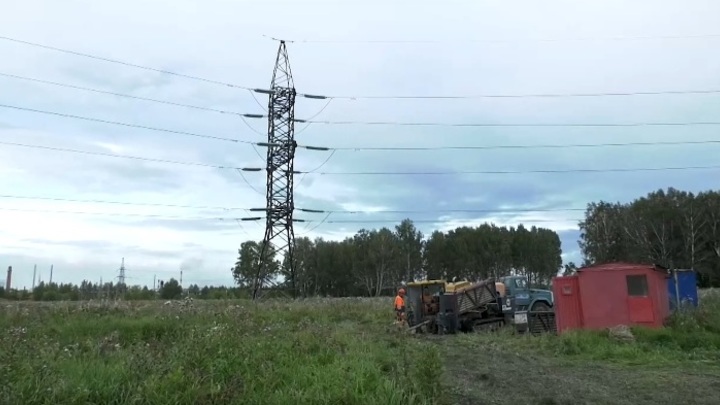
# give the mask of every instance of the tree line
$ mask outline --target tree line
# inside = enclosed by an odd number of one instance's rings
[[[34,289],[28,290],[24,289],[20,290],[15,289],[8,291],[0,287],[0,298],[9,300],[32,301],[65,301],[108,300],[126,300],[130,301],[162,299],[166,300],[179,299],[185,297],[191,297],[195,299],[224,299],[247,298],[247,292],[238,287],[230,288],[223,286],[207,286],[201,287],[195,283],[183,288],[176,279],[172,278],[154,290],[145,286],[124,284],[109,282],[101,284],[85,280],[79,284],[65,283],[50,283],[40,282]]]
[[[513,274],[527,275],[533,284],[546,286],[562,265],[560,239],[556,232],[543,228],[518,226],[509,228],[486,224],[475,227],[463,226],[447,232],[435,231],[426,238],[410,219],[406,219],[392,229],[385,227],[378,229],[361,229],[356,234],[341,241],[331,241],[320,238],[313,240],[306,237],[296,238],[294,254],[296,263],[294,278],[289,272],[289,263],[284,259],[279,259],[272,246],[268,246],[266,264],[260,277],[265,283],[288,290],[299,296],[376,296],[393,294],[398,286],[405,282],[421,279],[454,278],[474,280]],[[252,288],[259,267],[262,242],[246,241],[240,247],[236,264],[231,270],[236,283],[243,288]]]
[[[698,273],[701,287],[720,286],[720,193],[716,191],[707,191],[696,194],[670,188],[655,191],[625,204],[602,201],[588,205],[584,220],[579,225],[581,232],[579,244],[584,258],[584,265],[620,261],[660,264],[664,266],[682,269],[695,269]]]

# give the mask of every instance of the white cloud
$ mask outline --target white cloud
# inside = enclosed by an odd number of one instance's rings
[[[347,202],[349,203],[344,203],[340,204],[343,210],[350,211],[364,212],[371,213],[376,213],[389,209],[384,206],[365,205],[352,202]]]
[[[498,226],[511,227],[516,227],[521,224],[527,228],[534,226],[551,229],[557,232],[576,230],[578,221],[567,215],[544,212],[524,212],[520,214],[494,215],[483,216],[479,218],[465,219],[455,219],[450,216],[441,217],[440,229],[446,231],[463,226],[477,226],[486,223],[491,223]]]
[[[194,0],[106,3],[77,0],[25,0],[5,9],[0,18],[6,36],[251,87],[267,87],[277,44],[261,35],[301,40],[378,40],[429,39],[447,42],[410,44],[356,43],[288,43],[290,59],[299,92],[338,95],[409,94],[519,94],[714,89],[720,88],[718,38],[572,41],[576,38],[718,34],[720,5],[711,0],[676,3],[651,1],[552,2],[414,2],[410,9],[405,2],[262,1]],[[230,283],[229,269],[243,240],[262,238],[264,222],[198,221],[190,218],[231,218],[257,216],[241,209],[225,210],[211,207],[255,208],[264,206],[264,172],[242,173],[254,190],[233,170],[95,156],[9,145],[20,143],[233,167],[263,167],[264,150],[240,144],[0,108],[0,194],[200,206],[208,208],[181,208],[0,198],[0,208],[91,211],[104,213],[179,216],[185,220],[0,211],[0,243],[7,254],[0,257],[0,267],[15,266],[17,283],[30,284],[33,263],[44,269],[55,263],[55,279],[75,282],[84,277],[111,279],[125,256],[133,282],[151,284],[153,276],[175,276],[183,265],[185,282]],[[394,226],[391,222],[352,224],[352,220],[400,221],[406,214],[381,214],[378,210],[499,209],[582,207],[591,200],[628,200],[657,188],[671,186],[695,191],[715,186],[716,171],[430,176],[338,176],[315,173],[296,177],[295,206],[321,210],[363,210],[367,215],[333,214],[325,225],[299,224],[295,233],[339,240],[361,227]],[[450,100],[334,100],[316,117],[321,120],[365,120],[522,123],[684,121],[718,121],[718,94],[661,96]],[[560,169],[708,165],[717,163],[720,145],[688,146],[472,150],[405,152],[338,151],[327,161],[328,153],[298,148],[295,170],[325,172]],[[262,113],[267,99],[241,90],[0,40],[0,72],[228,111]],[[421,146],[592,143],[715,139],[716,128],[708,126],[612,128],[461,128],[298,125],[298,143],[316,146]],[[0,76],[0,104],[10,105],[213,136],[261,141],[267,125],[261,120],[241,121],[235,116],[75,90]],[[422,231],[492,221],[500,225],[534,224],[563,232],[564,259],[579,262],[576,242],[569,239],[582,212],[537,212],[508,215],[453,215],[444,220],[442,212],[413,215]],[[307,118],[321,110],[326,102],[298,99],[296,117]],[[296,213],[296,217],[320,222],[326,214]]]

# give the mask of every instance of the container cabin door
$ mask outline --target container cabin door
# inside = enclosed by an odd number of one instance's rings
[[[567,330],[578,329],[583,327],[583,317],[581,305],[578,276],[567,276],[555,279],[554,284],[554,296],[556,316],[556,321],[558,332],[561,333]]]
[[[655,323],[655,314],[653,302],[649,294],[648,282],[646,274],[630,275],[626,276],[627,288],[627,303],[630,321],[636,324],[651,324]]]

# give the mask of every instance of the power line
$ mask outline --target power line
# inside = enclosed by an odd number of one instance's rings
[[[326,95],[303,93],[297,93],[296,96],[311,99],[347,99],[351,100],[364,99],[467,99],[490,98],[551,98],[584,97],[625,96],[650,95],[705,94],[720,93],[720,89],[711,89],[707,90],[671,90],[649,91],[616,92],[579,93],[515,94],[488,94],[466,95],[339,95]],[[93,59],[156,72],[228,87],[243,89],[253,93],[268,94],[269,90],[249,87],[211,79],[150,67],[123,61],[61,48],[3,36],[0,39],[22,44]],[[697,37],[716,37],[715,34]]]
[[[378,223],[400,223],[403,219],[379,219],[375,220],[335,220],[325,221],[326,224],[356,224],[371,223],[369,224]],[[539,219],[525,219],[513,221],[511,222],[526,223],[541,223],[565,221],[582,221],[583,219],[572,218],[564,219],[550,219],[543,218]],[[432,220],[428,219],[412,220],[413,223],[444,223],[463,220],[467,222],[468,218],[448,218],[446,219],[436,219]],[[317,223],[321,221],[303,221],[301,222]]]
[[[136,160],[160,163],[202,167],[222,169],[230,169],[246,171],[259,171],[262,169],[235,167],[193,162],[169,160],[135,156],[127,155],[119,155],[102,152],[97,152],[64,148],[18,143],[0,141],[0,145],[12,146],[47,150],[59,152],[72,153],[97,156],[117,158]]]
[[[708,94],[713,94],[720,93],[720,89],[708,89],[704,90],[669,90],[647,91],[613,92],[577,93],[561,93],[495,94],[448,95],[336,95],[314,96],[317,98],[323,98],[335,100],[380,100],[384,99],[401,100],[405,99],[410,100],[414,99],[419,100],[452,100],[475,99],[514,99],[537,98],[569,98],[612,97],[644,96],[667,95]]]
[[[529,174],[534,173],[545,174],[568,173],[578,173],[585,172],[589,173],[604,172],[628,172],[651,171],[697,170],[708,169],[719,169],[720,165],[714,165],[710,166],[692,166],[670,167],[644,168],[618,168],[596,169],[560,169],[554,170],[550,169],[542,170],[508,171],[460,171],[416,172],[318,172],[314,174],[327,175],[445,175],[468,174]],[[299,174],[304,172],[295,172]]]
[[[313,39],[295,39],[287,40],[286,42],[302,44],[412,44],[431,44],[462,43],[505,43],[528,42],[570,42],[593,41],[613,41],[636,40],[656,40],[679,39],[697,39],[720,38],[720,34],[698,34],[696,35],[671,35],[649,36],[621,36],[599,37],[559,38],[521,38],[487,39],[457,38],[453,39]]]
[[[692,166],[670,167],[644,168],[618,168],[596,169],[567,169],[549,170],[505,171],[455,171],[421,172],[397,172],[393,171],[381,172],[330,172],[294,171],[294,174],[341,175],[445,175],[468,174],[520,174],[543,173],[551,174],[556,173],[607,172],[663,171],[694,170],[715,169],[720,168],[720,166],[710,165],[712,166]],[[138,160],[162,163],[202,167],[222,169],[227,169],[240,170],[250,172],[257,172],[267,170],[263,168],[245,167],[235,167],[193,162],[158,159],[126,155],[117,155],[109,153],[97,152],[45,146],[0,141],[0,145],[13,146],[48,150],[71,153]]]
[[[58,210],[15,208],[0,207],[0,211],[36,213],[66,214],[81,215],[92,215],[112,217],[129,217],[178,220],[195,221],[228,221],[232,222],[239,221],[257,221],[265,218],[263,217],[247,217],[241,218],[219,217],[199,217],[144,214],[140,214],[109,212],[99,212],[75,210]],[[325,221],[315,220],[293,219],[293,222],[304,223],[348,224],[375,223],[399,223],[404,219],[381,219],[359,220],[337,220]],[[465,218],[441,218],[437,219],[425,219],[411,220],[415,223],[444,223],[459,220],[468,220]],[[526,223],[539,222],[555,222],[563,220],[582,220],[573,218],[565,219],[553,219],[541,218],[539,219],[524,219],[517,221]]]
[[[4,36],[0,36],[0,39],[22,44],[73,55],[108,62],[155,72],[170,75],[181,77],[198,81],[229,87],[253,91],[257,90],[250,87],[224,82],[191,75],[184,74],[156,68],[141,65],[123,61],[90,54],[37,43],[32,42],[8,37]]]
[[[720,143],[720,140],[704,140],[700,141],[667,141],[585,144],[557,144],[527,145],[490,145],[472,146],[468,145],[413,147],[375,147],[361,146],[339,147],[322,147],[306,145],[297,145],[297,147],[312,150],[326,151],[330,150],[359,151],[396,151],[405,150],[409,151],[432,150],[461,150],[506,149],[563,148],[613,147],[624,146],[647,146],[693,144],[709,144]],[[264,142],[256,142],[231,138],[147,126],[75,115],[3,104],[0,107],[41,114],[128,127],[195,137],[205,138],[266,147],[271,144]],[[313,121],[313,123],[342,124],[399,125],[419,125],[477,126],[612,126],[673,125],[677,126],[688,125],[720,125],[720,122],[672,123],[605,124],[449,124],[433,123],[351,122]],[[266,115],[236,113],[246,118],[262,118]],[[294,120],[298,122],[302,120]]]
[[[4,73],[0,72],[0,76],[52,85],[86,91],[151,102],[175,106],[240,116],[243,118],[267,118],[266,114],[243,113],[174,102],[170,101],[136,96],[91,88],[49,81]],[[450,146],[448,147],[358,147],[328,148],[334,150],[425,150],[458,149],[527,148],[530,146],[478,146],[474,147],[460,146]],[[608,146],[662,144],[653,142],[654,143],[605,144],[600,146]],[[570,147],[563,145],[550,145],[546,146],[533,146],[539,148],[547,148]],[[7,108],[16,108],[31,112],[39,112],[41,111],[24,108],[11,106],[7,106]],[[123,123],[122,125],[127,126],[139,127],[149,129],[146,127]],[[596,145],[575,145],[574,147],[591,147]],[[329,99],[327,104],[319,111],[321,112],[327,107],[332,99]],[[78,118],[64,113],[64,117]],[[98,121],[97,119],[83,118],[86,120]],[[42,112],[57,115],[60,113],[48,112]],[[679,144],[674,142],[666,144]],[[197,136],[208,137],[205,135],[199,135]],[[312,116],[310,120],[319,114]],[[308,120],[303,120],[303,122],[308,122]],[[313,123],[311,122],[308,127]]]
[[[539,207],[535,208],[506,208],[484,209],[462,209],[452,208],[448,209],[438,208],[423,210],[411,210],[413,209],[399,210],[390,209],[386,210],[316,210],[312,209],[296,208],[296,210],[307,213],[348,214],[404,214],[431,213],[518,213],[541,212],[554,212],[577,211],[585,211],[586,208],[575,207],[563,208],[546,208]]]
[[[308,120],[296,119],[294,122],[330,125],[361,125],[384,126],[428,126],[451,127],[633,127],[656,126],[700,126],[704,125],[713,126],[720,125],[720,122],[652,122],[630,123],[453,123],[431,122],[410,122],[388,121],[337,121],[315,120]]]
[[[382,210],[323,210],[304,208],[294,208],[298,211],[311,214],[377,214],[428,213],[517,213],[542,212],[585,211],[585,208],[576,207],[564,208],[548,208],[538,207],[536,208],[505,208],[483,209],[457,209],[453,208],[447,209],[441,208],[422,210],[396,210],[392,209]],[[75,199],[58,197],[0,194],[0,198],[10,199],[33,200],[65,202],[121,205],[134,206],[145,206],[179,208],[206,209],[213,209],[229,211],[235,210],[254,211],[261,211],[265,209],[245,207],[236,207],[205,205],[190,205],[178,204],[134,202],[110,200],[92,199]]]
[[[92,88],[56,82],[5,73],[0,72],[0,76],[10,78],[44,84],[84,91],[115,96],[163,104],[174,106],[226,114],[252,118],[264,118],[266,115],[258,114],[252,114],[236,112],[188,104],[150,98],[131,95]]]
[[[0,107],[41,114],[50,115],[87,121],[141,129],[162,132],[171,133],[179,135],[203,138],[225,141],[238,143],[253,144],[258,144],[255,142],[232,138],[181,131],[162,128],[152,127],[116,121],[111,121],[102,119],[55,112],[51,111],[41,110],[15,106],[12,105],[0,104]]]
[[[31,213],[45,213],[68,214],[89,215],[93,215],[113,217],[130,217],[179,220],[202,221],[255,221],[263,218],[259,217],[232,218],[226,217],[201,217],[179,216],[152,214],[116,213],[118,212],[98,212],[78,210],[54,210],[38,209],[16,208],[0,207],[0,211],[26,212]]]
[[[699,141],[664,141],[642,142],[605,143],[589,144],[536,144],[514,145],[475,145],[435,146],[401,147],[382,147],[360,146],[338,147],[328,147],[327,150],[338,151],[418,151],[441,150],[483,150],[506,149],[534,149],[557,148],[585,148],[608,147],[644,146],[683,145],[708,144],[719,144],[720,140],[701,140]],[[320,150],[319,146],[312,149]]]
[[[350,151],[392,151],[449,150],[477,150],[555,148],[566,148],[626,146],[652,146],[693,144],[718,144],[720,140],[706,140],[702,141],[635,142],[623,143],[588,144],[526,145],[499,145],[477,146],[399,147],[353,147],[323,148],[299,145],[297,146],[315,150]],[[223,169],[230,169],[246,171],[259,171],[252,168],[233,167],[203,163],[171,160],[125,155],[119,155],[108,153],[46,146],[0,141],[1,145],[40,149],[62,152],[117,158],[129,159],[153,162]],[[303,175],[317,173],[317,169],[329,161],[329,157],[323,164],[310,171],[302,172]],[[255,144],[262,146],[261,142]]]
[[[228,211],[235,210],[243,210],[247,211],[251,208],[235,207],[200,205],[186,205],[178,204],[156,203],[130,202],[92,199],[75,199],[55,197],[35,196],[28,196],[0,194],[0,198],[11,199],[34,200],[40,200],[62,202],[87,203],[122,205],[133,206],[144,206],[176,208],[209,209],[224,210]]]

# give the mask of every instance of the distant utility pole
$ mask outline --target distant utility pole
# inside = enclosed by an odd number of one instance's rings
[[[266,201],[266,227],[257,273],[253,282],[253,299],[256,299],[264,281],[269,257],[268,249],[271,243],[277,253],[285,252],[285,259],[289,265],[289,273],[294,291],[295,275],[293,213],[294,209],[293,190],[294,155],[297,144],[294,138],[294,107],[296,95],[285,42],[280,41],[270,90],[260,91],[269,94],[268,113],[268,136],[266,168],[267,178]]]
[[[125,273],[126,269],[124,263],[124,258],[123,256],[121,263],[121,265],[118,271],[119,271],[117,278],[118,278],[118,284],[123,285],[125,284]]]
[[[12,284],[12,266],[9,266],[7,272],[7,276],[5,286],[5,291],[9,292],[11,290]]]
[[[53,270],[54,266],[55,265],[51,264],[50,273],[49,282],[50,286],[52,284],[53,274]]]
[[[123,256],[121,263],[121,265],[118,271],[118,289],[122,297],[124,295],[125,285],[126,269],[124,263],[124,258]]]
[[[33,276],[32,288],[34,291],[36,284],[36,278],[37,266],[35,263],[34,267]]]

